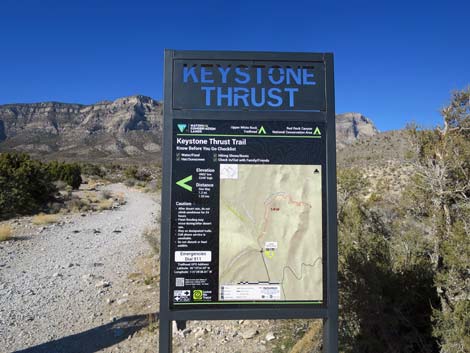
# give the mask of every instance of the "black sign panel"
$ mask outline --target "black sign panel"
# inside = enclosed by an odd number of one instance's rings
[[[299,121],[267,121],[199,120],[178,119],[173,122],[173,142],[172,157],[174,169],[172,177],[170,304],[173,308],[217,304],[217,307],[248,304],[270,305],[307,303],[319,305],[324,303],[325,277],[323,264],[326,258],[325,239],[325,181],[321,174],[326,168],[326,147],[322,136],[325,132],[323,123]]]

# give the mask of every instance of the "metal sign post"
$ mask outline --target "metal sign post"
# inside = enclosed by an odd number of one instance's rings
[[[180,51],[166,50],[165,57],[163,163],[160,304],[160,353],[172,352],[172,321],[200,320],[277,319],[324,319],[324,352],[338,353],[337,233],[336,228],[336,163],[333,55],[326,53],[297,53]]]

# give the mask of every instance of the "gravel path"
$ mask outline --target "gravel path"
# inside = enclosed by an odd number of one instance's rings
[[[0,243],[0,352],[24,352],[89,352],[97,350],[85,347],[95,338],[102,336],[102,331],[96,330],[97,326],[108,329],[110,301],[116,300],[118,304],[126,302],[126,286],[129,281],[127,275],[133,271],[134,260],[149,251],[149,246],[143,236],[144,229],[155,226],[158,201],[151,195],[132,190],[120,184],[106,186],[109,191],[124,193],[127,203],[116,210],[109,210],[84,216],[78,215],[66,216],[57,224],[49,226],[38,233],[37,227],[32,227],[30,236],[21,239]],[[49,348],[46,342],[56,342],[53,349]],[[119,336],[119,332],[114,332],[114,336]]]

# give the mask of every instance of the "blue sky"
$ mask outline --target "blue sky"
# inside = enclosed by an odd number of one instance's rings
[[[427,128],[441,122],[438,110],[448,102],[451,90],[464,88],[470,84],[470,36],[469,24],[470,2],[466,1],[359,1],[234,1],[174,0],[170,1],[68,0],[0,0],[0,104],[19,102],[56,101],[88,103],[135,94],[147,95],[157,99],[162,99],[163,49],[174,49],[333,52],[335,56],[336,112],[357,111],[369,116],[381,130],[403,128],[407,122],[414,121]]]

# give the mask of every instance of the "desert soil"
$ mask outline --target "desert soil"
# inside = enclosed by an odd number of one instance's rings
[[[104,187],[114,193],[123,193],[126,203],[117,209],[97,213],[79,214],[62,216],[57,223],[46,226],[33,226],[28,218],[17,220],[14,225],[18,231],[15,239],[0,244],[0,351],[5,352],[21,351],[29,347],[31,352],[91,352],[93,344],[98,348],[114,342],[89,342],[94,336],[111,335],[110,340],[118,341],[127,331],[120,327],[120,316],[132,302],[133,281],[128,275],[136,271],[136,262],[149,255],[150,247],[143,234],[145,230],[156,226],[157,219],[156,214],[159,208],[159,200],[154,196],[130,189],[120,184]],[[148,291],[153,292],[154,301],[158,303],[158,291],[142,283]]]

